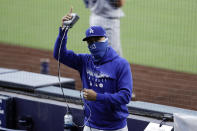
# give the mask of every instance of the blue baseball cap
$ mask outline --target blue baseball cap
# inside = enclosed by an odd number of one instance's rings
[[[88,38],[97,36],[101,36],[106,37],[106,31],[100,26],[93,26],[89,27],[86,31],[86,37],[82,40],[85,41],[88,39]]]

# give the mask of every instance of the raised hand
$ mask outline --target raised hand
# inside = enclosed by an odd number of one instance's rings
[[[63,26],[64,21],[68,21],[72,19],[72,14],[71,16],[73,8],[74,7],[71,7],[69,13],[68,13],[64,16],[62,18],[62,28]]]

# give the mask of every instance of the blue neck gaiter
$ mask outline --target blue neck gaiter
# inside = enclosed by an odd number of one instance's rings
[[[96,63],[97,62],[101,60],[101,57],[102,59],[105,54],[106,50],[108,46],[108,41],[107,40],[104,42],[94,42],[93,44],[89,45],[88,46],[89,50],[93,56]]]

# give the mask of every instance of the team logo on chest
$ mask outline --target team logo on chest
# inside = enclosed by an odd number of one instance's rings
[[[108,81],[106,80],[109,76],[107,74],[103,73],[97,73],[99,72],[96,73],[91,70],[88,70],[87,68],[87,77],[89,81],[89,86],[93,86],[103,88],[104,86],[104,82]]]

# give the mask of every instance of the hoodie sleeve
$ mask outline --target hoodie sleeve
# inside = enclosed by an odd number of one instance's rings
[[[118,73],[118,92],[113,94],[107,93],[103,93],[105,94],[98,93],[97,96],[96,100],[99,101],[103,101],[104,103],[104,101],[114,105],[119,105],[128,104],[130,102],[132,94],[132,90],[133,84],[132,75],[130,67],[130,64],[127,62],[123,64],[121,62],[121,68],[119,68]]]
[[[59,34],[56,40],[53,53],[54,58],[57,60],[59,59],[60,62],[68,66],[77,70],[80,70],[81,69],[82,61],[82,54],[76,54],[72,51],[71,50],[67,50],[66,46],[67,42],[67,35],[68,31],[64,32],[62,30],[60,26],[59,30]],[[62,40],[62,45],[60,45],[61,43]],[[60,50],[60,55],[59,53]],[[65,36],[64,34],[65,32]]]

